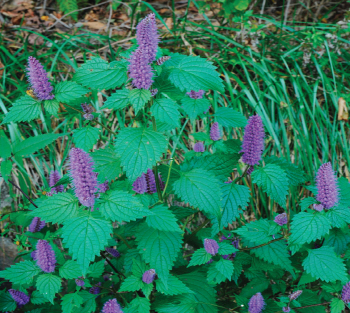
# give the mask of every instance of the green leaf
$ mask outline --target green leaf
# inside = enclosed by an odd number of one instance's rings
[[[84,86],[102,90],[103,89],[112,89],[116,87],[119,87],[126,82],[127,78],[126,69],[125,64],[118,62],[113,62],[108,65],[108,62],[99,57],[95,57],[85,63],[79,68],[74,76],[74,80]]]
[[[337,206],[328,210],[327,209],[326,215],[330,222],[332,227],[336,227],[341,228],[345,227],[349,222],[350,224],[350,212],[349,207],[340,204],[340,205]]]
[[[36,290],[35,289],[31,295],[30,300],[33,304],[42,304],[48,302],[50,301],[44,297],[45,296],[38,291]]]
[[[59,268],[59,273],[60,277],[67,279],[75,279],[82,276],[82,272],[80,267],[78,263],[72,260],[69,260],[65,262],[62,267]]]
[[[69,103],[69,102],[74,100],[89,92],[89,90],[85,88],[73,81],[63,81],[59,83],[58,83],[55,89],[55,99],[60,102]]]
[[[125,108],[130,102],[129,97],[130,90],[126,89],[120,89],[122,90],[118,90],[109,97],[108,97],[101,109],[106,109],[104,108],[118,110]]]
[[[25,140],[19,143],[14,146],[14,153],[18,156],[27,156],[34,153],[39,150],[44,148],[58,138],[66,135],[65,133],[62,133],[58,134],[49,134],[39,135],[25,139]]]
[[[298,287],[315,281],[318,280],[311,275],[305,272],[304,272],[301,277],[298,283]]]
[[[155,165],[165,151],[168,143],[165,137],[160,133],[144,128],[124,128],[118,133],[115,146],[117,154],[121,159],[121,164],[126,172],[128,178],[133,181]]]
[[[175,126],[176,128],[179,124],[180,114],[178,110],[178,107],[176,102],[170,99],[163,98],[161,99],[155,99],[155,100],[150,110],[153,116],[158,120],[164,123]]]
[[[151,304],[149,299],[145,298],[137,297],[131,301],[129,306],[127,309],[126,313],[149,313],[151,308]],[[128,310],[132,309],[131,310],[131,311]]]
[[[168,208],[163,205],[158,205],[153,208],[151,212],[154,214],[152,215],[147,216],[146,221],[149,227],[160,230],[167,231],[175,231],[182,232],[177,223],[176,217],[174,215]]]
[[[39,292],[53,304],[54,304],[53,300],[55,296],[56,293],[60,290],[61,284],[61,280],[59,277],[52,274],[43,274],[37,277],[36,286]]]
[[[270,156],[265,158],[264,157],[265,164],[275,164],[282,168],[285,172],[287,176],[290,185],[294,186],[298,186],[306,181],[305,173],[297,166],[291,163],[290,163],[284,158],[282,157]]]
[[[171,296],[164,296],[157,298],[153,306],[154,307],[156,312],[159,313],[195,313],[200,311],[196,311],[197,304],[195,296],[192,294],[181,294],[183,295]]]
[[[7,183],[9,178],[11,177],[12,165],[13,164],[12,161],[8,160],[3,160],[1,163],[1,174],[3,178]]]
[[[340,197],[339,203],[340,205],[349,207],[350,205],[350,184],[348,180],[344,177],[340,177],[338,180],[338,184]]]
[[[100,133],[99,129],[88,125],[87,126],[80,128],[77,129],[73,131],[73,143],[74,141],[76,147],[84,150],[88,152],[89,150],[93,148],[94,144],[96,144],[99,137]]]
[[[222,258],[217,262],[215,264],[215,268],[226,278],[230,280],[231,280],[231,276],[233,275],[234,266],[231,260],[226,260]]]
[[[133,196],[129,193],[121,190],[114,190],[101,195],[101,198],[97,200],[97,205],[100,209],[100,213],[105,217],[113,221],[123,222],[127,222],[134,221],[139,218],[143,218],[144,216],[148,216],[153,214],[149,209],[145,208],[143,204],[139,200],[139,199]]]
[[[119,292],[128,291],[135,291],[139,290],[143,287],[143,283],[140,277],[137,277],[132,275],[126,278],[121,285]]]
[[[214,117],[215,115],[216,120],[219,124],[220,125],[224,127],[244,127],[247,123],[247,119],[241,113],[236,111],[231,108],[227,107],[219,107],[216,111]]]
[[[50,100],[44,100],[44,108],[48,114],[57,116],[57,115],[59,108],[60,104],[56,99],[52,99]]]
[[[151,94],[149,90],[141,89],[134,89],[129,92],[129,100],[132,105],[133,105],[135,112],[135,114],[136,116],[139,111],[139,110],[143,108],[146,103],[150,100],[151,96]]]
[[[218,243],[219,247],[218,254],[222,255],[226,255],[234,253],[238,251],[233,245],[226,242],[220,242]]]
[[[98,173],[98,179],[100,182],[109,181],[117,178],[121,172],[121,163],[120,159],[113,150],[113,149],[109,147],[104,149],[100,149],[91,153],[94,163],[94,171]]]
[[[189,97],[184,97],[181,101],[182,106],[184,110],[188,115],[191,120],[193,120],[199,115],[204,114],[205,111],[209,108],[210,104],[209,100],[205,99],[206,98],[198,99],[193,99]]]
[[[238,234],[249,241],[257,245],[263,244],[268,242],[273,239],[272,238],[271,234],[270,236],[269,233],[270,225],[268,220],[264,219],[260,219],[260,220],[252,222],[249,223],[235,231]]]
[[[308,198],[305,198],[300,201],[300,205],[301,211],[303,211],[310,207],[312,204],[316,204],[318,202],[314,199],[316,198],[310,197],[306,197]]]
[[[291,235],[289,238],[289,242],[293,244],[300,244],[309,243],[316,240],[321,238],[325,235],[328,234],[331,227],[330,221],[326,217],[324,214],[317,212],[313,213],[303,212],[294,215],[291,225]]]
[[[339,255],[345,253],[346,249],[347,249],[347,245],[350,241],[350,236],[348,231],[344,231],[341,229],[336,229],[338,228],[330,230],[329,235],[326,236],[323,245],[325,246],[329,246],[334,248],[335,253]]]
[[[202,58],[193,56],[185,56],[178,54],[174,54],[171,56],[171,60],[167,61],[166,67],[169,69],[169,80],[177,87],[182,91],[190,92],[192,90],[197,91],[201,89],[204,90],[208,90],[210,89],[219,91],[224,93],[223,83],[219,76],[220,74],[216,71],[216,67],[212,65],[214,63],[209,62]]]
[[[328,282],[333,282],[337,280],[343,281],[347,281],[346,270],[345,266],[341,258],[336,255],[332,247],[324,246],[317,249],[309,250],[308,255],[304,260],[302,264],[306,272],[310,274],[314,277],[322,280]]]
[[[87,291],[86,291],[83,290],[78,293],[83,299],[84,300],[82,308],[79,309],[79,313],[92,313],[96,311],[96,303],[95,298],[96,300],[96,295],[91,294]]]
[[[227,227],[231,223],[235,221],[243,212],[246,208],[249,203],[250,199],[250,190],[247,186],[239,185],[232,183],[222,184],[221,186],[222,196],[221,205],[223,209],[221,221],[221,227]]]
[[[259,248],[253,249],[251,251],[253,254],[262,259],[268,262],[279,266],[289,271],[292,271],[292,267],[291,262],[289,255],[288,246],[286,245],[286,241],[283,240],[281,241],[274,242]],[[256,244],[252,245],[253,246]]]
[[[189,265],[186,267],[188,267],[205,264],[212,258],[212,255],[206,252],[207,251],[203,248],[200,248],[195,251],[192,256]]]
[[[175,276],[171,275],[169,275],[167,283],[167,287],[161,279],[157,279],[156,282],[156,287],[157,291],[163,294],[168,295],[175,295],[187,293],[193,293],[193,291],[188,288],[184,283]]]
[[[4,159],[5,159],[11,156],[11,154],[12,148],[10,143],[4,131],[2,130],[0,130],[0,148],[1,146],[0,153],[0,157]]]
[[[168,78],[167,74],[163,73],[158,77],[156,77],[153,86],[158,89],[158,94],[160,95],[164,95],[168,97],[173,100],[177,101],[183,98],[185,94],[186,93],[182,92],[171,83]]]
[[[268,164],[264,167],[260,167],[255,169],[251,175],[253,182],[263,189],[269,196],[284,208],[286,208],[286,196],[288,193],[288,180],[286,175],[284,171],[278,166],[274,164]]]
[[[172,232],[162,231],[151,228],[145,224],[142,224],[136,234],[136,238],[138,245],[139,250],[142,255],[144,260],[149,263],[151,268],[154,268],[158,276],[166,282],[169,274],[169,271],[172,267],[176,258],[181,247],[182,241],[182,237],[181,233],[177,232]]]
[[[191,134],[195,140],[202,141],[208,141],[210,140],[210,136],[206,133],[202,132],[196,132],[198,133],[193,133]]]
[[[27,261],[20,262],[13,265],[5,270],[0,272],[0,278],[2,278],[6,279],[10,281],[14,284],[32,284],[33,280],[34,275],[35,276],[41,271],[39,267],[32,261],[31,261],[25,260]]]
[[[331,313],[341,313],[345,309],[345,305],[343,301],[342,300],[337,298],[333,298],[330,305],[331,311]]]
[[[32,216],[39,217],[46,221],[44,222],[59,223],[59,224],[69,219],[74,217],[78,215],[77,214],[79,206],[79,202],[77,198],[73,195],[69,193],[57,193],[46,199],[40,203],[38,207],[29,214]]]
[[[15,301],[12,297],[8,292],[3,290],[4,291],[0,291],[0,311],[4,312],[7,311],[13,311],[15,310],[17,306]]]
[[[10,111],[5,117],[2,124],[8,123],[11,122],[21,122],[30,121],[34,119],[38,118],[41,111],[41,102],[27,95],[21,97],[14,102],[12,108],[11,106]]]
[[[65,313],[77,312],[76,311],[76,309],[80,307],[84,301],[82,297],[77,294],[79,293],[69,293],[71,294],[66,294],[61,298],[62,302],[61,300],[62,311]]]
[[[94,260],[95,256],[98,256],[107,244],[112,232],[112,224],[101,218],[98,212],[87,212],[85,211],[80,213],[77,217],[65,221],[62,231],[63,242],[68,249],[72,256],[82,268],[83,276],[85,274],[89,265],[89,262]]]
[[[104,266],[105,261],[103,260],[101,260],[101,261],[93,263],[89,266],[87,273],[89,276],[90,277],[94,278],[98,278],[102,277],[102,275],[104,271],[105,265]]]
[[[201,169],[194,169],[190,171],[182,173],[180,179],[174,182],[173,187],[177,196],[181,197],[181,199],[192,206],[197,207],[201,210],[216,216],[220,216],[221,195],[221,191],[219,186],[219,182],[215,176],[208,171]]]

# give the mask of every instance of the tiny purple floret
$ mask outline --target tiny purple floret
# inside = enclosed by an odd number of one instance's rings
[[[202,142],[198,142],[194,144],[194,146],[193,150],[196,152],[204,152],[205,150],[204,146]]]
[[[196,92],[192,90],[191,91],[186,93],[190,98],[195,99],[202,99],[204,94],[205,94],[205,91],[204,90],[200,90],[197,92]]]
[[[58,171],[52,171],[50,175],[49,184],[51,188],[51,192],[54,193],[63,192],[64,190],[64,185],[60,185],[55,187],[53,187],[59,180],[61,177],[61,176]]]
[[[290,295],[289,294],[289,299],[292,301],[297,299],[302,293],[304,291],[300,290],[298,290],[294,292]]]
[[[287,224],[288,220],[287,218],[287,214],[286,213],[282,213],[282,214],[277,215],[274,220],[278,225],[282,226],[286,224]]]
[[[100,281],[99,283],[98,283],[94,286],[90,288],[89,292],[92,294],[99,294],[101,291],[101,287],[100,289],[101,283]]]
[[[20,291],[12,289],[10,289],[8,290],[11,296],[16,302],[19,306],[22,306],[28,303],[30,299],[30,297],[24,293]]]
[[[313,204],[313,209],[319,212],[323,211],[324,207],[322,204]]]
[[[159,66],[163,64],[165,62],[171,58],[170,56],[162,56],[164,57],[160,57],[156,62],[158,66],[159,64]]]
[[[337,204],[338,200],[338,189],[336,177],[330,162],[320,165],[320,167],[317,173],[316,180],[318,193],[317,196],[317,200],[327,209],[329,209]]]
[[[347,284],[343,286],[342,293],[342,299],[345,303],[349,303],[350,301],[350,282],[347,283]]]
[[[120,254],[116,249],[108,247],[105,249],[107,253],[108,253],[112,256],[116,258],[120,257]]]
[[[143,273],[142,280],[144,283],[149,284],[153,282],[155,278],[156,274],[155,270],[153,269],[149,269],[151,270],[148,270]]]
[[[287,313],[291,311],[291,309],[288,305],[287,307],[283,307],[282,310],[282,311]]]
[[[38,240],[36,247],[36,250],[37,264],[44,272],[49,273],[50,273],[55,271],[56,259],[55,254],[52,248],[49,243],[45,240]]]
[[[214,240],[212,239],[204,239],[204,247],[207,253],[208,253],[214,256],[214,255],[218,253],[219,247],[218,243]]]
[[[265,134],[263,125],[261,117],[258,115],[254,115],[249,118],[248,123],[245,128],[242,147],[241,153],[243,153],[242,161],[247,164],[252,166],[258,164],[261,158],[264,147],[264,138]]]
[[[102,313],[123,313],[122,309],[120,305],[115,298],[114,299],[108,300],[104,305],[102,311]]]
[[[261,293],[260,292],[251,297],[251,298],[248,305],[249,307],[248,311],[250,312],[248,313],[261,313],[265,306],[265,302],[263,297]]]
[[[76,285],[80,287],[83,287],[85,284],[84,280],[81,278],[77,278],[79,279],[75,279]]]

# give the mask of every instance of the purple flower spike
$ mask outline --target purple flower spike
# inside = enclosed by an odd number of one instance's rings
[[[204,94],[205,94],[205,91],[204,90],[200,90],[197,92],[196,92],[192,90],[191,91],[186,93],[190,98],[195,99],[202,99]]]
[[[216,122],[211,126],[210,133],[210,138],[214,141],[218,141],[221,137],[219,126],[220,125]]]
[[[101,291],[101,287],[100,289],[101,283],[100,281],[99,283],[98,283],[94,286],[91,288],[90,288],[89,292],[92,294],[99,294]]]
[[[24,293],[20,291],[12,289],[9,289],[9,292],[11,296],[16,302],[18,305],[22,306],[28,303],[30,299],[30,297]]]
[[[322,204],[313,204],[313,209],[319,212],[323,211],[324,207]]]
[[[347,284],[343,286],[342,293],[342,299],[345,303],[349,303],[350,301],[350,282],[347,283]]]
[[[31,256],[34,261],[37,260],[37,251],[35,250],[31,252]]]
[[[160,58],[159,58],[156,63],[158,64],[156,65],[160,65],[159,66],[163,64],[163,63],[171,58],[170,56],[164,56]]]
[[[290,296],[289,294],[289,298],[291,301],[295,300],[301,295],[303,291],[301,290],[300,290],[293,292]],[[350,296],[350,293],[349,294]]]
[[[329,209],[337,204],[338,200],[338,189],[336,177],[333,170],[330,161],[320,166],[319,170],[318,170],[316,178],[318,194],[317,195],[317,200],[327,209]]]
[[[150,270],[144,272],[142,277],[142,281],[147,284],[149,284],[153,282],[155,278],[156,274],[155,270],[154,269],[150,269]]]
[[[56,261],[55,254],[52,248],[48,242],[44,240],[38,240],[36,247],[37,251],[36,249],[37,264],[44,272],[49,273],[54,272],[55,270]]]
[[[156,56],[159,40],[159,35],[157,29],[156,21],[154,13],[151,13],[143,19],[137,26],[137,30],[136,34],[137,42],[139,46],[142,50],[146,58],[147,63],[154,61]]]
[[[204,247],[207,253],[208,253],[214,256],[214,255],[218,253],[219,247],[218,243],[214,240],[212,239],[204,239]]]
[[[260,292],[251,297],[251,298],[248,305],[249,305],[248,313],[261,313],[265,306],[265,302],[263,297],[261,293]]]
[[[254,166],[250,166],[247,171],[246,174],[247,175],[251,175],[251,174],[254,170]]]
[[[29,57],[28,60],[27,75],[31,86],[34,90],[34,92],[37,98],[41,100],[47,100],[54,99],[54,95],[51,94],[53,88],[50,83],[47,76],[47,72],[45,71],[43,67],[38,60],[33,57]]]
[[[82,277],[78,279],[75,279],[76,285],[80,287],[83,287],[85,284],[84,280],[82,278]]]
[[[148,169],[146,175],[145,173],[145,177],[147,185],[147,192],[150,194],[156,193],[157,192],[155,176],[152,170],[150,169]]]
[[[73,184],[75,188],[75,194],[79,200],[81,204],[87,207],[93,207],[95,202],[95,195],[94,195],[97,190],[97,180],[96,175],[93,171],[93,163],[92,159],[89,154],[81,149],[77,148],[72,148],[70,151],[70,174],[73,179]]]
[[[196,152],[204,152],[205,150],[204,146],[202,142],[199,142],[195,143],[193,150]]]
[[[29,231],[33,233],[38,232],[43,228],[45,227],[46,223],[39,218],[38,217],[34,217],[30,225],[29,226]]]
[[[111,299],[106,302],[103,307],[102,313],[123,313],[121,306],[118,303],[116,299]]]
[[[148,64],[147,57],[144,53],[140,47],[133,52],[131,56],[129,61],[130,63],[128,69],[130,78],[134,78],[132,83],[135,88],[140,89],[144,89],[148,90],[151,86],[153,82],[152,78],[153,74],[151,66]]]
[[[242,158],[243,162],[252,166],[258,164],[261,158],[264,147],[264,138],[265,134],[263,124],[260,116],[256,115],[250,117],[247,124],[245,128],[242,147],[241,153],[244,153]]]
[[[114,257],[117,258],[121,255],[120,254],[116,249],[107,247],[105,250],[107,251],[105,252],[107,252]]]
[[[56,187],[52,187],[60,180],[61,177],[58,171],[53,171],[52,173],[51,171],[50,177],[49,184],[51,188],[51,192],[54,193],[63,192],[64,190],[64,185],[60,185]]]
[[[291,311],[291,309],[288,305],[287,307],[283,307],[282,310],[282,311],[287,313]]]
[[[105,193],[108,189],[109,191],[108,181],[106,181],[103,183],[98,185],[98,188],[100,193]]]
[[[137,178],[133,184],[133,188],[132,190],[139,194],[143,194],[147,192],[147,184],[144,172],[140,177]]]
[[[287,214],[286,213],[282,213],[282,214],[277,215],[274,220],[278,225],[282,226],[286,224],[287,224],[288,220],[287,218]]]
[[[84,113],[91,113],[93,112],[93,108],[92,105],[85,103],[83,104],[81,104],[82,109]]]

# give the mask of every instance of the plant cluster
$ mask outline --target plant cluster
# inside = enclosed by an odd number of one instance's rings
[[[207,98],[209,92],[223,93],[225,86],[212,63],[201,57],[181,55],[160,48],[155,15],[150,14],[137,25],[137,45],[121,53],[116,61],[108,62],[98,56],[87,61],[76,71],[72,80],[61,81],[53,87],[44,68],[34,56],[28,59],[27,74],[31,89],[14,103],[2,123],[27,122],[49,115],[58,117],[59,111],[68,119],[82,116],[84,121],[72,129],[66,128],[66,132],[38,134],[12,144],[1,136],[1,173],[4,179],[17,188],[11,177],[13,160],[33,156],[42,149],[51,149],[56,141],[65,140],[69,142],[61,168],[53,168],[49,176],[49,185],[37,199],[25,203],[22,210],[9,214],[13,222],[24,230],[18,239],[21,261],[1,272],[0,277],[11,282],[11,289],[0,291],[0,312],[50,312],[157,313],[276,312],[324,312],[324,306],[329,306],[332,313],[340,313],[350,301],[349,260],[350,186],[346,178],[337,178],[329,161],[318,168],[316,178],[308,179],[302,170],[282,157],[265,154],[265,116],[253,115],[248,118],[230,107],[213,105]],[[206,120],[210,129],[192,134],[192,150],[183,154],[179,142],[186,124]],[[128,120],[118,116],[118,129],[114,131],[103,123],[103,109],[118,111],[129,108]],[[262,213],[258,200],[260,194],[267,195],[269,204],[277,203],[278,212]],[[287,201],[291,189],[297,189],[304,198],[292,208]],[[112,91],[101,108],[96,99],[108,90]],[[250,203],[254,211],[246,211]]]

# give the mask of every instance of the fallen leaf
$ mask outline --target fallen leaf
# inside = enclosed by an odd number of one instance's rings
[[[97,30],[104,29],[105,31],[106,27],[106,24],[99,22],[86,22],[81,24],[83,24],[83,25],[88,27],[88,28]]]
[[[338,120],[342,120],[347,121],[349,117],[348,108],[347,110],[346,100],[345,102],[344,98],[340,97],[338,100]]]

